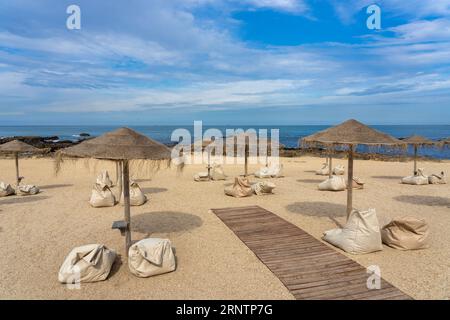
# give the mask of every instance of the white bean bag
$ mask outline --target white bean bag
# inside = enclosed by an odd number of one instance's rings
[[[138,183],[131,181],[130,184],[130,192],[129,190],[130,198],[130,205],[133,206],[138,206],[142,205],[146,203],[147,199],[146,195],[143,193]],[[124,202],[124,199],[123,192],[120,201],[120,202],[123,206]]]
[[[344,178],[345,177],[337,176],[332,176],[332,177],[324,181],[318,185],[319,190],[324,191],[341,191],[346,190],[347,186],[346,182]]]
[[[31,185],[20,185],[18,188],[20,195],[34,195],[39,193],[40,191],[40,190],[37,186]]]
[[[430,184],[445,184],[447,183],[446,178],[446,176],[444,172],[441,172],[441,174],[433,174],[428,177],[429,183]]]
[[[382,242],[387,245],[393,248],[403,250],[412,250],[428,248],[429,246],[429,227],[427,223],[424,219],[418,219],[414,217],[410,217],[409,216],[398,218],[393,220],[381,229]]]
[[[272,163],[267,167],[262,167],[261,169],[254,173],[255,177],[262,178],[276,178],[283,177],[283,165],[278,163]]]
[[[209,181],[210,181],[208,174],[208,172],[200,172],[194,175],[194,181],[198,182]]]
[[[15,194],[15,191],[10,184],[7,184],[3,182],[0,182],[0,197],[4,197]]]
[[[424,174],[423,169],[418,169],[417,171],[417,175],[405,177],[400,181],[404,184],[417,185],[425,185],[429,184],[429,177]]]
[[[226,195],[239,198],[251,196],[253,194],[253,190],[252,187],[247,179],[243,177],[236,177],[234,183],[232,187],[225,188],[224,192],[225,192]]]
[[[336,166],[333,170],[333,174],[336,175],[344,175],[345,171],[345,167],[343,165],[340,165]]]
[[[324,163],[321,169],[320,169],[316,171],[316,175],[329,175],[330,168],[329,168],[328,164]]]
[[[363,180],[357,177],[353,177],[352,186],[353,189],[362,189],[364,188],[364,184],[365,184]]]
[[[260,178],[271,178],[271,176],[270,172],[269,167],[263,167],[254,173],[255,177]]]
[[[148,277],[174,271],[176,268],[176,262],[170,240],[166,239],[148,238],[140,241],[131,246],[129,250],[128,261],[129,269],[131,273],[139,277]]]
[[[227,176],[225,174],[221,165],[213,165],[211,172],[211,179],[215,181],[224,180],[226,180]]]
[[[101,185],[105,185],[111,188],[113,186],[113,182],[111,180],[109,176],[108,171],[104,170],[98,175],[96,182],[96,183]]]
[[[91,244],[74,248],[65,259],[59,271],[58,278],[59,282],[64,283],[72,283],[70,284],[85,282],[93,282],[105,280],[109,274],[112,266],[116,257],[116,253],[105,246],[100,244]]]
[[[273,194],[273,189],[277,186],[274,184],[275,183],[263,181],[265,182],[258,182],[252,185],[252,188],[255,194],[258,195],[264,195]]]
[[[353,210],[350,215],[349,219],[343,229],[338,228],[326,231],[323,236],[323,240],[351,254],[363,254],[382,250],[382,242],[379,224],[375,209],[370,209],[367,211],[363,211]]]
[[[114,196],[109,187],[105,185],[101,185],[96,183],[97,184],[94,184],[89,202],[91,206],[96,208],[101,207],[112,207],[115,205],[116,201]]]

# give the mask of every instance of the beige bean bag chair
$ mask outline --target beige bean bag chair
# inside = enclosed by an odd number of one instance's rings
[[[362,189],[364,188],[364,184],[365,184],[363,180],[357,177],[353,177],[352,186],[353,189]]]
[[[319,190],[324,191],[341,191],[346,190],[347,186],[346,182],[344,178],[345,177],[337,176],[332,176],[332,177],[324,181],[318,185]]]
[[[170,272],[174,271],[176,268],[176,262],[171,243],[168,239],[148,238],[140,241],[131,246],[129,250],[128,263],[130,272],[139,277],[148,277]]]
[[[417,175],[413,176],[410,176],[402,178],[401,182],[404,184],[417,185],[425,185],[429,184],[429,177],[424,174],[423,169],[418,169],[417,171]]]
[[[147,198],[146,196],[142,191],[137,182],[131,181],[130,184],[130,205],[133,206],[138,206],[142,205],[147,202]],[[124,199],[123,192],[120,201],[120,202],[123,206],[124,202]]]
[[[446,178],[446,176],[444,172],[441,172],[441,174],[433,174],[428,177],[429,184],[445,184],[447,183]]]
[[[18,188],[20,196],[21,195],[34,195],[39,193],[40,191],[41,190],[37,187],[33,185],[20,185]]]
[[[265,182],[258,182],[252,185],[252,188],[255,194],[258,195],[264,195],[273,194],[273,189],[277,186],[274,184],[275,183],[263,181]]]
[[[325,176],[329,175],[330,168],[329,168],[328,164],[324,163],[321,169],[320,169],[316,171],[316,175],[321,175]]]
[[[68,255],[64,261],[59,271],[58,278],[59,282],[64,283],[72,283],[70,284],[85,282],[93,282],[105,280],[109,274],[112,266],[116,257],[116,253],[105,246],[100,244],[92,244],[74,248]]]
[[[333,174],[336,175],[344,175],[345,171],[345,167],[343,165],[340,165],[336,166],[333,170]]]
[[[412,250],[428,248],[429,246],[429,227],[425,220],[406,216],[407,217],[396,218],[386,225],[381,230],[382,242],[387,245],[393,248],[403,250]]]
[[[109,176],[108,171],[104,170],[98,175],[96,182],[96,183],[101,185],[105,185],[111,188],[113,186],[113,182],[111,180]]]
[[[213,165],[211,172],[211,179],[215,181],[224,180],[226,180],[227,176],[225,174],[221,165]]]
[[[236,197],[238,198],[243,197],[247,197],[252,195],[253,191],[252,187],[247,179],[243,177],[236,177],[235,180],[234,185],[225,189],[224,191],[226,195]]]
[[[101,185],[96,183],[97,184],[94,184],[89,202],[91,206],[96,208],[101,207],[112,207],[115,205],[116,201],[114,196],[109,187],[105,185]]]
[[[367,211],[363,211],[353,210],[350,215],[349,219],[343,229],[338,228],[326,231],[323,236],[323,240],[343,250],[352,254],[363,254],[382,250],[382,243],[380,229],[375,209],[370,209]]]
[[[281,164],[273,163],[266,167],[262,167],[261,169],[254,173],[255,177],[260,178],[276,178],[283,177],[283,165]]]
[[[0,182],[0,197],[5,197],[10,195],[14,195],[15,193],[15,191],[10,184],[7,184],[3,182]]]
[[[210,181],[209,177],[208,176],[208,172],[200,172],[194,175],[194,181],[199,182],[206,181]]]

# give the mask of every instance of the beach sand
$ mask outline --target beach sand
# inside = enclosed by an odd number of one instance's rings
[[[61,173],[56,177],[53,171],[53,160],[46,158],[20,160],[21,174],[26,177],[25,181],[42,187],[42,193],[34,196],[0,198],[0,299],[277,299],[294,299],[288,290],[257,258],[209,209],[235,206],[258,205],[277,214],[318,238],[326,231],[345,221],[346,192],[319,192],[316,185],[325,178],[314,174],[324,160],[312,157],[283,158],[285,178],[271,179],[277,186],[274,195],[236,199],[224,195],[223,188],[233,182],[233,176],[243,173],[243,165],[225,165],[224,170],[230,176],[227,181],[195,183],[192,177],[195,172],[206,171],[202,165],[188,165],[180,175],[173,169],[162,170],[148,178],[134,174],[150,201],[141,207],[132,207],[132,219],[133,241],[149,237],[168,237],[176,249],[178,267],[175,272],[145,279],[133,276],[128,270],[124,252],[124,239],[117,230],[111,230],[112,221],[123,219],[123,206],[95,209],[89,206],[88,201],[96,173],[105,167],[114,177],[114,165],[110,163],[86,167],[83,161],[65,164]],[[407,186],[399,183],[400,177],[412,174],[412,163],[356,160],[355,174],[366,182],[365,189],[354,191],[354,206],[361,209],[376,208],[379,219],[408,215],[426,219],[431,229],[430,249],[416,251],[398,251],[385,246],[383,251],[360,256],[347,255],[364,266],[379,265],[384,278],[416,299],[450,299],[450,185]],[[81,285],[80,289],[69,289],[57,281],[58,271],[65,257],[73,247],[90,243],[102,243],[115,250],[121,255],[106,281]],[[15,174],[13,160],[3,158],[0,162],[0,180],[13,183]],[[428,173],[444,171],[450,174],[450,161],[419,163]],[[334,160],[333,164],[347,165],[346,160]],[[250,165],[250,171],[255,171],[260,165]]]

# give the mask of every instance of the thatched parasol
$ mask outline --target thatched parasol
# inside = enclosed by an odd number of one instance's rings
[[[326,146],[333,150],[335,146],[348,148],[348,161],[347,206],[347,220],[353,208],[352,203],[353,198],[352,196],[353,190],[352,186],[353,176],[353,161],[355,148],[359,145],[365,145],[375,147],[383,146],[398,147],[405,147],[406,145],[401,141],[389,135],[371,128],[353,119],[345,122],[339,125],[322,131],[302,139],[302,144],[305,146]]]
[[[142,159],[153,160],[159,166],[161,161],[169,166],[171,157],[171,150],[164,145],[134,131],[128,128],[122,128],[105,134],[99,137],[85,141],[75,146],[58,151],[57,166],[57,170],[62,157],[81,158],[90,158],[115,161],[120,163],[122,168],[124,204],[124,211],[125,221],[116,222],[112,227],[120,229],[125,235],[126,241],[126,254],[128,254],[128,250],[131,244],[130,217],[129,170],[129,161]]]
[[[431,140],[421,136],[417,135],[413,135],[413,136],[407,138],[403,140],[402,141],[408,145],[409,145],[413,146],[414,150],[414,175],[418,174],[417,173],[417,160],[418,148],[421,147],[427,146],[431,146],[435,145],[435,142]]]
[[[16,177],[16,181],[17,187],[18,187],[22,178],[20,177],[19,172],[19,161],[18,161],[20,152],[21,153],[42,153],[46,151],[41,149],[40,149],[23,142],[18,140],[14,140],[1,145],[0,146],[0,152],[5,153],[10,153],[14,154],[15,159]]]

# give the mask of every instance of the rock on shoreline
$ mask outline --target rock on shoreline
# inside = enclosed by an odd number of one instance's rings
[[[60,140],[58,136],[49,136],[45,137],[35,136],[14,136],[12,137],[8,137],[0,138],[0,144],[6,143],[14,140],[18,140],[24,142],[33,146],[40,149],[44,149],[46,148],[53,152],[63,148],[69,147],[75,145],[79,143],[84,140],[75,141],[65,140]]]

